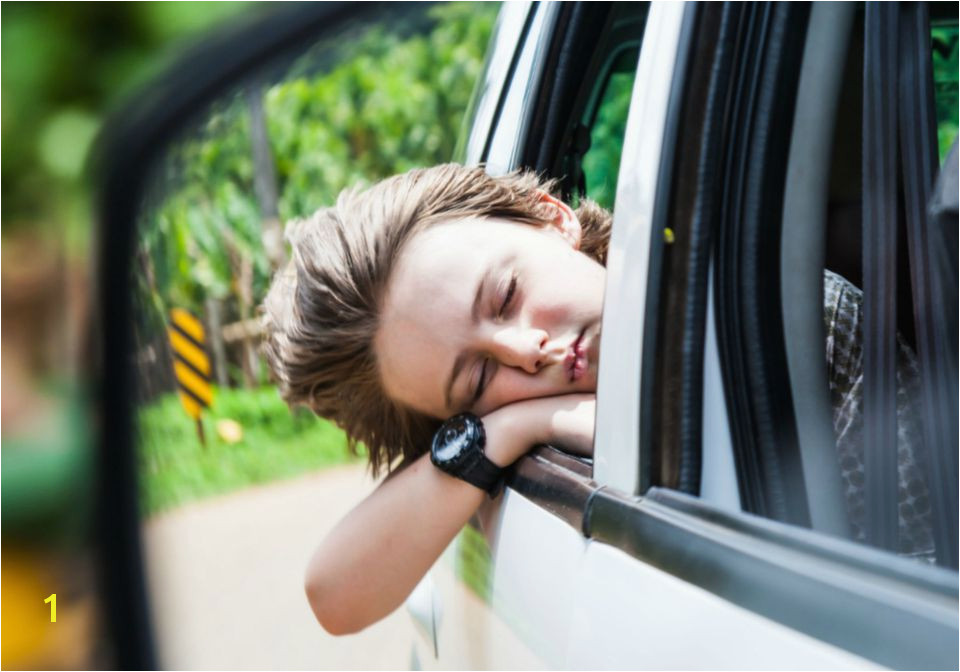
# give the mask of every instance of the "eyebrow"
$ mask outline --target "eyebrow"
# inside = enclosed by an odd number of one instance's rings
[[[461,352],[456,358],[452,367],[451,372],[445,387],[445,396],[446,406],[448,410],[453,410],[453,401],[452,394],[454,384],[463,368],[466,363],[467,358],[466,353]],[[479,280],[471,309],[471,318],[472,324],[476,325],[480,319],[480,310],[485,287],[496,269],[491,265]]]

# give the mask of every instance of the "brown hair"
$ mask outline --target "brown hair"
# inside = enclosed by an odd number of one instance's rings
[[[373,341],[378,327],[381,302],[397,256],[414,234],[439,223],[464,218],[503,218],[542,227],[551,222],[555,211],[541,199],[541,191],[550,191],[555,184],[526,171],[493,178],[480,167],[446,164],[426,169],[416,169],[384,180],[364,191],[344,190],[334,206],[288,223],[286,235],[292,249],[292,261],[276,275],[262,307],[265,334],[264,352],[282,397],[289,405],[304,405],[339,425],[347,434],[351,451],[356,452],[357,441],[365,445],[374,476],[384,467],[389,471],[398,456],[408,461],[426,452],[439,422],[393,401],[383,391]],[[576,211],[583,230],[580,250],[605,265],[611,215],[591,201],[583,201]]]

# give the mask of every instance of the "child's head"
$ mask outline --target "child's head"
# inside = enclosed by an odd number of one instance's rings
[[[286,233],[294,255],[289,265],[277,275],[263,305],[266,333],[265,352],[283,397],[289,404],[303,404],[340,425],[352,440],[365,443],[374,473],[400,456],[413,457],[425,452],[439,420],[464,409],[481,414],[526,398],[595,390],[597,353],[609,213],[587,201],[575,212],[546,193],[550,188],[529,172],[493,178],[481,168],[449,164],[393,176],[364,191],[349,190],[341,193],[336,205],[290,224]],[[571,346],[582,334],[586,352],[572,372]]]

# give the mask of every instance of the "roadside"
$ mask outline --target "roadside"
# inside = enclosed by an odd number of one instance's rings
[[[315,621],[303,593],[303,572],[310,554],[323,535],[375,486],[360,464],[351,464],[198,502],[150,518],[143,524],[145,560],[160,667],[171,669],[408,669],[414,626],[403,608],[358,635],[335,638],[327,634]]]
[[[177,394],[168,392],[138,409],[138,448],[141,501],[141,510],[148,516],[179,508],[188,502],[245,490],[251,486],[283,480],[360,459],[349,454],[345,434],[332,423],[302,408],[291,411],[279,396],[276,387],[268,385],[256,388],[214,388],[214,404],[203,416],[206,445],[201,445],[194,421],[185,413]]]

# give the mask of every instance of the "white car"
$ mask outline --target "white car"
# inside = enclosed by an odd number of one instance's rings
[[[933,512],[936,567],[897,550],[897,439],[867,444],[866,483],[855,495],[879,506],[866,531],[870,545],[853,541],[828,392],[823,319],[823,269],[839,272],[865,288],[867,311],[880,281],[899,295],[900,322],[877,322],[876,333],[909,332],[921,294],[911,294],[909,274],[882,266],[889,247],[865,247],[861,269],[861,215],[881,217],[893,191],[863,194],[858,173],[890,152],[880,128],[862,129],[862,108],[888,109],[862,90],[865,75],[890,82],[890,39],[915,39],[931,29],[927,6],[893,9],[849,4],[507,3],[502,10],[458,158],[499,174],[525,165],[559,179],[567,199],[589,196],[615,206],[602,331],[594,460],[590,463],[544,447],[519,462],[501,502],[480,511],[406,603],[424,638],[415,645],[414,665],[429,668],[691,669],[696,668],[956,668],[958,664],[956,316],[956,157],[952,176],[953,219],[937,234],[934,219],[892,218],[902,237],[922,228],[930,238],[953,235],[953,277],[932,258],[911,254],[909,261],[952,291],[953,326],[929,304],[918,312],[912,347],[953,344],[952,394],[936,399],[944,424],[927,428],[930,469],[923,474]],[[930,110],[932,92],[904,82],[887,90],[900,105],[900,130]],[[913,52],[901,52],[900,71],[930,76],[928,41]],[[934,158],[930,144],[911,152],[906,145],[891,169],[908,171]],[[864,385],[875,385],[870,360],[865,359]],[[956,8],[933,7],[935,18],[948,14]]]

